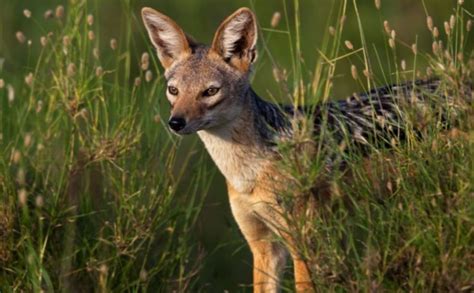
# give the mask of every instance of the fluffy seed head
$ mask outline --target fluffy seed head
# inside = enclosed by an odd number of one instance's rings
[[[24,42],[25,44],[26,38],[23,32],[19,31],[16,32],[16,37],[19,43],[23,44]]]
[[[40,42],[41,46],[45,47],[46,46],[48,41],[47,38],[48,37],[43,36],[40,38]]]
[[[383,24],[384,25],[384,29],[387,34],[390,34],[391,30],[391,28],[388,21],[386,19]]]
[[[375,6],[379,11],[381,7],[381,0],[375,0],[374,2]]]
[[[100,55],[99,54],[99,50],[98,48],[94,48],[92,52],[95,59],[99,59]]]
[[[100,66],[99,65],[96,69],[95,73],[97,77],[101,77],[103,74],[103,68]]]
[[[149,66],[149,54],[146,52],[144,52],[141,57],[141,69],[144,71],[148,70]]]
[[[281,13],[277,11],[278,12],[274,12],[271,20],[271,26],[272,28],[276,28],[278,25],[281,19]]]
[[[27,149],[31,144],[32,140],[32,136],[31,133],[27,133],[26,135],[25,133],[24,140],[24,145]]]
[[[438,54],[439,50],[439,46],[437,42],[435,40],[432,44],[432,50],[434,54]]]
[[[433,31],[434,26],[433,25],[433,20],[431,16],[427,16],[427,26],[430,31]]]
[[[64,6],[60,5],[56,7],[55,14],[56,18],[61,19],[64,17]]]
[[[469,32],[470,32],[470,31],[472,27],[472,21],[473,20],[469,19],[466,24],[466,31]]]
[[[15,91],[12,85],[8,84],[7,87],[7,92],[8,92],[7,94],[9,103],[12,103],[15,99]]]
[[[415,43],[413,44],[411,45],[413,46],[411,46],[413,54],[415,54],[416,56],[417,52],[417,44]]]
[[[26,18],[30,18],[32,14],[30,10],[26,9],[25,10],[24,8],[23,13]]]
[[[91,30],[92,31],[88,31],[88,39],[92,41],[93,40],[95,39],[95,33]]]
[[[461,5],[465,4],[464,3],[464,0],[458,0],[458,4]]]
[[[25,82],[27,85],[31,87],[33,83],[34,77],[33,78],[33,73],[30,72],[25,78]]]
[[[351,74],[354,80],[357,80],[358,78],[358,73],[357,69],[355,65],[351,65]]]
[[[396,38],[396,34],[395,30],[392,30],[390,36],[391,34],[391,38],[394,39]]]
[[[21,152],[15,149],[12,150],[11,160],[14,164],[18,164],[20,162],[21,158]]]
[[[336,30],[333,26],[329,26],[329,29],[328,29],[331,36],[334,36],[336,34]]]
[[[456,23],[456,19],[454,15],[451,15],[450,18],[450,22],[449,22],[451,30],[452,29],[453,29]]]
[[[5,83],[3,79],[0,79],[0,89],[3,89],[5,85]]]
[[[68,77],[72,77],[76,74],[77,70],[77,68],[75,64],[74,63],[70,63],[67,67],[67,75]]]
[[[439,31],[437,27],[434,27],[432,33],[433,33],[433,37],[436,38],[440,37],[439,36]]]
[[[69,46],[71,41],[69,36],[64,36],[62,42],[63,40],[63,44],[65,47]]]
[[[402,70],[404,70],[405,72],[406,68],[406,61],[403,59],[401,62],[401,66]]]
[[[40,195],[36,196],[35,201],[35,203],[36,207],[40,208],[44,206],[44,200],[43,196]]]
[[[49,9],[50,10],[46,10],[44,14],[44,19],[50,19],[54,17],[54,15],[53,10]]]
[[[110,46],[112,50],[116,50],[117,48],[117,40],[114,38],[113,37],[110,41]]]
[[[395,40],[391,38],[388,40],[390,48],[394,49],[395,47]]]
[[[451,28],[448,22],[446,20],[444,23],[444,27],[446,35],[448,35],[448,37],[451,33]]]
[[[27,203],[27,191],[23,188],[18,191],[18,199],[20,206],[24,207]]]
[[[89,26],[92,26],[94,22],[94,16],[91,14],[90,13],[87,17],[87,22]]]
[[[345,43],[345,45],[349,50],[353,50],[354,48],[352,43],[348,40],[346,40]]]
[[[153,74],[151,70],[147,70],[145,75],[145,79],[148,83],[149,82],[153,79]]]
[[[141,78],[140,77],[136,77],[134,81],[134,85],[137,87],[141,85]]]

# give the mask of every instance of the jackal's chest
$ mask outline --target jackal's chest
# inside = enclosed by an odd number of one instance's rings
[[[204,143],[207,150],[220,171],[235,190],[241,193],[251,193],[257,183],[260,174],[265,171],[265,166],[269,164],[270,160],[263,155],[258,149],[240,145],[234,141],[233,141],[231,137],[217,136],[200,130],[199,135]]]

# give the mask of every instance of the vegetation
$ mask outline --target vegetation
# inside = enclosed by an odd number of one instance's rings
[[[164,85],[154,50],[144,50],[145,34],[137,12],[140,7],[154,4],[128,0],[104,4],[100,1],[72,0],[49,11],[36,2],[35,9],[8,0],[5,6],[23,24],[11,29],[0,45],[0,268],[0,287],[2,291],[78,290],[83,291],[186,291],[218,289],[249,290],[250,263],[244,242],[234,225],[230,232],[202,218],[212,218],[209,198],[222,197],[222,178],[213,181],[215,170],[197,139],[182,139],[170,134],[166,127],[167,107],[165,99],[160,98]],[[321,202],[316,210],[287,215],[293,237],[301,244],[300,252],[311,270],[315,286],[322,291],[471,291],[474,283],[474,200],[474,143],[472,98],[464,95],[463,86],[473,80],[474,56],[472,34],[473,3],[445,3],[444,10],[429,1],[421,1],[425,15],[415,14],[428,26],[412,31],[398,31],[396,24],[384,19],[384,6],[396,4],[377,1],[364,4],[348,0],[333,1],[330,5],[316,0],[307,3],[296,0],[282,3],[279,15],[265,1],[244,3],[255,9],[261,22],[260,60],[256,68],[255,83],[262,96],[299,105],[312,105],[327,101],[345,92],[366,91],[376,86],[437,76],[441,81],[442,89],[454,97],[449,130],[432,111],[421,113],[406,109],[412,116],[405,127],[410,135],[404,143],[392,142],[391,148],[371,148],[368,160],[356,151],[347,153],[345,145],[335,145],[322,137],[308,146],[311,123],[295,124],[295,140],[281,144],[282,167],[296,179],[296,193],[305,195],[323,175],[329,175],[334,196]],[[345,160],[349,171],[334,170],[329,174],[324,165],[329,151]],[[100,26],[106,4],[110,11],[119,11],[120,28]],[[322,35],[316,49],[309,44],[314,28],[312,22],[318,23]],[[208,244],[200,229],[227,236]],[[221,5],[216,10],[224,9],[208,27],[213,27],[234,8]],[[180,15],[180,10],[170,3],[161,10],[170,15]],[[320,5],[327,18],[308,19]],[[224,267],[234,267],[225,277],[212,269]],[[196,4],[183,0],[180,7],[184,11]],[[284,282],[285,289],[292,292],[292,281],[289,276]],[[284,197],[290,207],[294,205],[294,193]],[[413,130],[421,124],[425,125],[420,135]],[[445,13],[438,17],[430,17],[430,12]],[[445,108],[444,101],[438,101],[438,107]],[[242,269],[249,272],[241,278]]]

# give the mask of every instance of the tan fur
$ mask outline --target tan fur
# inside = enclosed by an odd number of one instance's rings
[[[166,70],[165,75],[169,85],[179,89],[178,94],[172,94],[167,90],[167,97],[172,106],[171,117],[179,117],[185,119],[187,125],[177,133],[184,134],[197,132],[213,160],[226,179],[232,212],[237,223],[249,245],[253,255],[254,292],[277,292],[279,288],[279,279],[285,263],[287,250],[293,258],[296,288],[300,292],[312,291],[311,277],[308,268],[297,252],[295,242],[287,233],[288,229],[283,216],[285,212],[278,203],[278,195],[289,183],[287,177],[278,170],[275,164],[276,154],[263,142],[256,125],[248,76],[252,64],[256,57],[255,46],[257,38],[257,26],[254,14],[247,8],[239,9],[222,23],[216,33],[211,47],[199,47],[189,41],[177,24],[164,15],[149,8],[144,8],[142,14],[151,39]],[[206,88],[219,87],[219,92],[211,97],[203,96]],[[277,241],[280,236],[288,246],[286,250],[282,245],[281,241]],[[166,38],[162,37],[163,27],[167,34]],[[163,26],[161,30],[156,26]]]

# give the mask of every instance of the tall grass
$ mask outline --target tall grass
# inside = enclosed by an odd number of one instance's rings
[[[415,43],[411,44],[397,38],[396,30],[380,17],[381,38],[386,40],[386,48],[373,48],[365,37],[364,16],[360,14],[357,1],[341,1],[334,4],[333,21],[319,51],[320,57],[312,74],[294,73],[294,104],[319,104],[330,100],[340,64],[349,63],[354,81],[367,91],[378,86],[422,79],[439,79],[441,85],[436,95],[430,96],[435,108],[420,110],[410,104],[400,106],[407,116],[403,129],[408,133],[405,141],[392,140],[390,148],[380,147],[387,142],[375,140],[365,145],[368,155],[350,148],[353,144],[350,137],[338,144],[333,140],[323,124],[320,136],[314,140],[311,115],[304,120],[294,124],[294,139],[281,143],[282,167],[294,180],[294,185],[284,202],[288,209],[296,212],[283,215],[290,224],[290,232],[312,275],[314,288],[318,291],[469,291],[473,289],[474,248],[473,227],[474,211],[473,196],[474,192],[473,111],[473,98],[471,90],[474,66],[473,43],[469,34],[472,13],[464,8],[462,1],[453,7],[453,14],[437,28],[433,27],[431,17],[426,14],[428,26],[426,32],[415,32],[433,35],[432,51],[424,51]],[[344,39],[345,23],[348,13],[356,18],[359,32],[358,48],[349,40]],[[397,56],[402,50],[412,52],[411,64]],[[437,114],[439,109],[449,114],[449,128]],[[299,38],[298,34],[289,39],[290,45],[298,52]],[[299,15],[299,3],[295,0],[293,9]],[[381,1],[375,1],[374,14],[379,6]],[[440,96],[452,96],[453,100],[448,101]],[[292,291],[291,278],[286,288]],[[381,59],[392,60],[384,64]],[[293,62],[300,62],[299,55]]]
[[[35,14],[28,20],[44,32],[40,42],[35,41],[31,47],[18,32],[19,47],[28,45],[29,65],[23,74],[25,79],[4,74],[3,85],[0,89],[0,202],[0,291],[102,291],[135,291],[148,289],[152,291],[188,290],[199,267],[201,254],[192,242],[191,231],[198,215],[212,174],[203,168],[201,153],[179,153],[179,139],[169,133],[160,118],[158,94],[162,87],[162,78],[157,69],[154,52],[145,52],[141,58],[132,55],[135,41],[130,30],[141,25],[130,10],[130,1],[122,1],[124,34],[113,40],[102,39],[100,29],[94,20],[98,15],[89,14],[99,2],[76,1],[65,8],[61,6],[44,17]],[[130,77],[132,67],[141,67],[139,77]],[[186,173],[186,185],[182,184]]]
[[[159,98],[164,84],[154,52],[137,52],[137,43],[146,37],[131,29],[142,26],[132,9],[133,0],[120,1],[122,34],[114,39],[105,39],[97,22],[99,1],[74,0],[66,7],[28,18],[29,25],[42,32],[30,45],[22,33],[17,33],[18,47],[27,52],[28,66],[21,73],[4,71],[0,63],[0,280],[1,291],[192,291],[198,288],[203,257],[192,234],[214,171],[207,170],[202,154],[180,144],[180,139],[169,133],[161,118],[164,99]],[[415,34],[411,43],[399,38],[396,27],[384,22],[383,10],[374,6],[370,17],[378,16],[384,47],[375,47],[366,35],[366,18],[355,0],[334,1],[323,41],[318,46],[318,61],[314,64],[306,64],[302,47],[306,37],[301,34],[300,13],[306,3],[297,0],[284,2],[280,26],[262,28],[263,40],[275,33],[287,36],[291,66],[286,69],[278,66],[265,42],[261,56],[274,62],[274,74],[279,82],[282,98],[297,106],[320,104],[331,100],[342,75],[351,75],[358,89],[369,90],[376,86],[437,76],[441,81],[441,90],[454,96],[455,105],[436,104],[442,108],[452,109],[451,129],[447,131],[436,116],[405,109],[412,117],[405,126],[410,135],[405,142],[394,142],[390,150],[372,145],[368,156],[347,149],[350,141],[340,146],[324,135],[314,140],[311,117],[295,123],[294,139],[281,144],[281,167],[296,180],[294,188],[284,199],[289,208],[296,207],[298,212],[285,215],[290,225],[290,232],[299,245],[298,250],[312,272],[314,287],[321,291],[470,291],[473,285],[474,250],[473,227],[474,162],[472,106],[461,88],[473,78],[473,42],[466,25],[474,17],[465,4],[457,4],[446,15],[449,34],[441,22],[419,34],[433,36],[433,48],[420,48]],[[310,199],[317,208],[307,206],[308,194],[314,190],[315,183],[326,182],[333,196]],[[356,18],[359,39],[346,39],[348,16]],[[344,159],[345,169],[327,170],[327,156]],[[292,291],[292,278],[287,274],[283,283],[286,291]],[[421,139],[413,130],[421,124],[425,125]],[[229,256],[229,266],[238,261]]]

